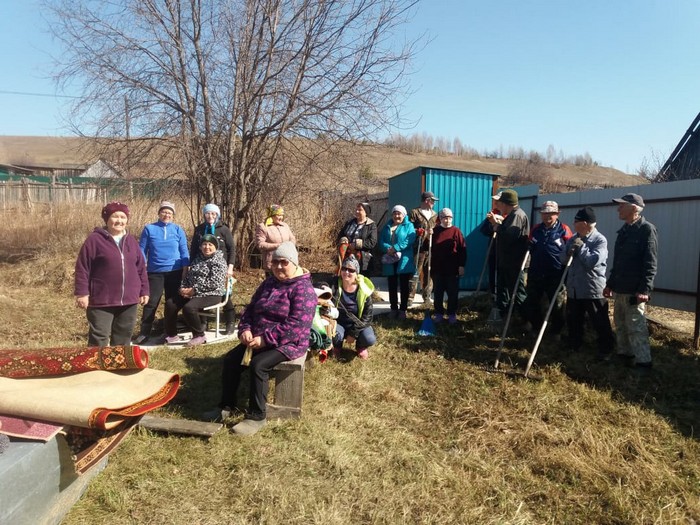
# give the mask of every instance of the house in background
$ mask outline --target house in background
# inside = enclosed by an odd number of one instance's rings
[[[674,181],[696,179],[700,178],[700,112],[695,118],[688,129],[655,178],[653,182],[669,182]]]

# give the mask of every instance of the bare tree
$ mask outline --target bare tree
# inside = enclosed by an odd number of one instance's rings
[[[236,233],[252,231],[251,222],[262,196],[290,164],[305,165],[312,163],[319,148],[304,147],[304,141],[322,140],[322,145],[375,137],[378,132],[400,124],[400,102],[408,87],[406,71],[417,49],[417,41],[402,41],[396,30],[409,18],[419,0],[44,0],[50,28],[61,45],[56,78],[59,83],[80,87],[82,94],[73,111],[74,130],[84,135],[115,138],[131,148],[125,154],[132,164],[156,146],[170,159],[170,175],[186,179],[185,194],[190,196],[193,210],[208,201],[217,202]]]

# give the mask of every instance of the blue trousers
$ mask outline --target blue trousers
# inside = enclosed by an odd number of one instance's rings
[[[356,349],[364,349],[376,344],[376,337],[372,327],[368,326],[363,329],[359,332],[356,342]],[[333,339],[333,345],[338,348],[342,347],[342,344],[345,338],[346,328],[337,323],[336,329],[336,333]]]

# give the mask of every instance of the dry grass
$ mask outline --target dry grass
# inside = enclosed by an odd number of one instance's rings
[[[500,523],[692,523],[700,521],[700,445],[696,437],[700,413],[699,358],[690,349],[690,340],[661,329],[653,330],[654,371],[648,376],[636,376],[616,363],[596,363],[589,340],[583,353],[573,354],[544,340],[530,381],[512,372],[523,369],[532,343],[514,329],[505,346],[502,373],[489,372],[499,341],[484,325],[487,305],[478,305],[471,311],[463,306],[458,327],[441,326],[436,338],[421,338],[414,335],[422,318],[414,312],[407,323],[377,319],[378,343],[367,362],[346,358],[313,367],[306,375],[303,419],[271,423],[256,436],[243,440],[225,429],[209,440],[158,434],[139,428],[111,455],[106,469],[94,481],[63,523],[196,523],[200,524],[295,523],[343,524],[354,523]],[[72,306],[70,271],[51,261],[72,259],[82,238],[61,256],[51,245],[56,233],[42,233],[33,217],[35,242],[47,247],[28,260],[6,259],[1,268],[0,318],[8,346],[52,346],[84,342],[87,328],[83,314]],[[231,345],[220,344],[185,350],[160,349],[152,353],[151,366],[182,375],[182,389],[161,414],[194,419],[218,401],[220,358]],[[236,302],[242,304],[259,281],[260,273],[243,276]],[[3,243],[11,224],[4,220],[0,233]],[[84,233],[92,226],[72,225]]]

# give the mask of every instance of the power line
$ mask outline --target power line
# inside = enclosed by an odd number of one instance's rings
[[[75,99],[80,97],[73,96],[52,94],[27,92],[16,91],[0,90],[0,94],[4,94],[26,96],[46,97],[57,98],[64,98]]]

